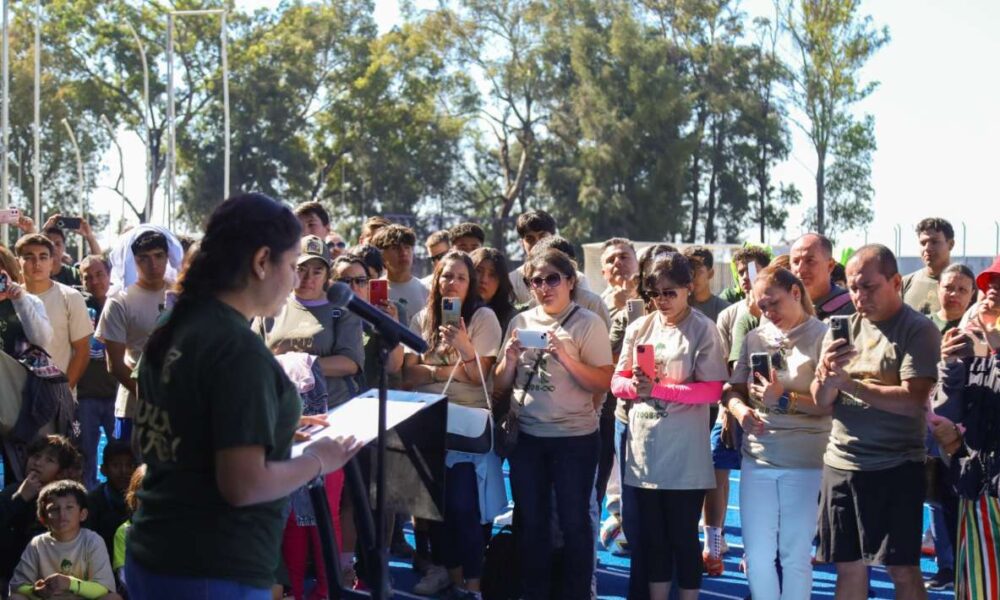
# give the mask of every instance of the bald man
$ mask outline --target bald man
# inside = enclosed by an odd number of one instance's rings
[[[855,313],[855,307],[847,290],[832,284],[831,275],[836,264],[833,258],[833,246],[830,240],[824,236],[814,233],[808,233],[796,240],[790,249],[790,262],[791,270],[803,283],[816,311],[817,318],[824,321],[834,315],[850,315]]]
[[[894,255],[881,244],[862,247],[845,265],[850,293],[858,312],[849,318],[850,343],[834,339],[829,331],[823,341],[820,362],[811,390],[817,406],[833,407],[833,424],[825,455],[820,499],[818,561],[836,564],[837,578],[835,598],[842,600],[867,597],[868,565],[883,564],[894,583],[896,598],[921,600],[927,598],[919,567],[922,531],[926,423],[924,406],[936,380],[941,336],[931,321],[904,303],[900,294],[902,282]]]

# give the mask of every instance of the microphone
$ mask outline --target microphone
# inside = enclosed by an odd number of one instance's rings
[[[401,343],[418,353],[425,353],[428,348],[426,341],[406,327],[398,322],[375,306],[357,297],[350,289],[349,285],[339,282],[334,282],[327,291],[327,299],[334,306],[338,308],[345,308],[372,324],[375,328],[391,346]]]

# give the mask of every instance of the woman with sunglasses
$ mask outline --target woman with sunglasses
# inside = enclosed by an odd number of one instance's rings
[[[555,490],[555,511],[565,540],[559,597],[571,599],[589,598],[594,564],[594,539],[589,509],[599,454],[598,408],[593,399],[608,389],[613,369],[608,331],[601,317],[573,302],[577,283],[576,264],[560,250],[550,249],[530,256],[523,269],[538,305],[515,316],[509,325],[503,355],[495,373],[495,390],[499,396],[510,391],[520,427],[517,445],[509,459],[511,484],[519,521],[518,546],[524,597],[529,600],[549,599],[553,588],[551,562],[551,504]],[[519,337],[529,331],[545,333],[545,348],[526,348]]]
[[[505,255],[497,249],[484,247],[478,249],[470,254],[477,273],[479,294],[483,301],[494,311],[500,324],[502,331],[506,331],[511,319],[518,311],[514,304],[513,290],[508,275],[510,270]]]
[[[301,239],[301,252],[296,263],[297,284],[281,312],[273,319],[265,319],[262,324],[265,331],[265,342],[275,355],[293,352],[306,353],[314,356],[325,379],[328,396],[325,402],[306,402],[303,408],[304,415],[325,415],[329,409],[345,402],[360,391],[357,377],[363,366],[361,319],[348,311],[333,307],[325,297],[331,269],[330,253],[324,241],[316,236],[308,235]],[[297,600],[305,597],[304,586],[310,546],[316,568],[318,590],[327,590],[327,575],[320,559],[320,542],[314,516],[295,501],[285,529],[282,549],[293,595]],[[343,470],[326,476],[324,481],[330,507],[340,507],[344,481]],[[331,513],[338,541],[343,546],[341,511],[334,509]]]
[[[679,253],[667,253],[641,272],[639,294],[652,304],[653,312],[628,326],[611,390],[620,398],[633,401],[628,414],[628,447],[623,485],[633,487],[641,529],[632,551],[640,553],[651,600],[667,600],[672,583],[677,583],[681,600],[698,598],[702,573],[701,550],[698,535],[698,523],[706,490],[715,486],[708,431],[709,405],[717,401],[728,374],[722,352],[721,340],[713,320],[688,305],[692,290],[693,274],[689,261]],[[643,360],[652,353],[652,361]]]
[[[476,270],[471,259],[465,252],[449,251],[437,264],[432,276],[428,305],[413,317],[411,328],[420,332],[430,348],[424,355],[406,351],[403,370],[403,385],[421,392],[446,393],[449,402],[466,407],[488,409],[486,374],[491,373],[502,337],[502,331],[495,315],[480,299]],[[448,597],[458,599],[479,599],[484,549],[483,524],[488,523],[506,507],[507,501],[503,488],[503,477],[499,459],[493,454],[479,455],[449,450],[446,459],[445,486],[445,521],[431,523],[431,544],[439,549],[447,574],[439,566],[432,566],[414,591],[424,595],[436,593],[450,582],[452,589]],[[453,307],[457,300],[460,311],[457,325],[445,320],[444,302]],[[488,490],[500,491],[500,498],[489,495]]]
[[[816,406],[810,392],[827,326],[815,317],[813,305],[803,283],[788,270],[772,265],[759,273],[753,285],[752,294],[762,314],[762,323],[746,335],[733,373],[723,392],[723,402],[740,423],[744,432],[741,451],[743,456],[740,501],[749,585],[754,597],[793,600],[810,598],[812,583],[811,548],[816,526],[816,500],[819,494],[824,453],[831,427],[831,409]],[[760,362],[760,355],[767,355],[770,366],[769,373],[763,375],[755,370],[751,357]],[[782,573],[780,584],[775,560],[779,556]]]

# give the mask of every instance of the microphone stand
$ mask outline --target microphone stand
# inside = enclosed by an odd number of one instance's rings
[[[385,510],[386,493],[385,458],[388,390],[388,373],[386,367],[390,353],[399,343],[398,337],[387,336],[382,332],[378,332],[379,403],[376,454],[376,502],[373,527],[371,510],[366,486],[356,459],[352,459],[346,466],[346,487],[352,495],[358,526],[358,533],[362,543],[362,557],[369,575],[371,590],[368,594],[343,588],[339,559],[339,550],[333,530],[329,507],[322,478],[318,478],[309,487],[310,498],[314,507],[328,583],[328,596],[331,600],[371,598],[375,600],[387,600],[389,596],[388,557]]]

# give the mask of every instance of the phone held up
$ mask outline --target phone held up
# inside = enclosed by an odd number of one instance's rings
[[[70,230],[75,231],[80,229],[82,225],[82,218],[78,217],[61,217],[55,223],[58,228],[65,230]]]
[[[9,280],[8,276],[5,272],[0,272],[0,293],[4,293],[7,292]]]
[[[548,340],[549,332],[539,330],[517,329],[517,338],[524,348],[533,349],[545,349],[548,345]]]
[[[772,368],[771,355],[765,352],[756,352],[750,354],[750,360],[753,383],[759,383],[758,374],[765,380],[770,381]]]
[[[656,372],[654,346],[650,344],[640,344],[635,347],[634,363],[649,379],[654,379]]]
[[[378,306],[388,301],[388,281],[384,280],[369,280],[369,303],[373,305]]]
[[[456,327],[460,327],[461,313],[461,299],[457,297],[445,297],[441,299],[441,323],[445,326],[452,325]]]
[[[645,307],[643,299],[630,299],[627,303],[627,321],[629,325],[645,314]]]
[[[0,224],[12,224],[16,225],[19,221],[20,217],[20,212],[18,208],[9,208],[7,209],[0,210]]]
[[[850,328],[850,317],[844,316],[832,316],[830,319],[830,329],[832,333],[832,340],[838,340],[843,339],[847,345],[852,345],[852,338]]]

